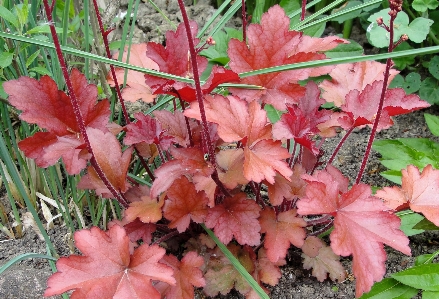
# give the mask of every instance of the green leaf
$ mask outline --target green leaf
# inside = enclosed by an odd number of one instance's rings
[[[415,262],[415,266],[416,266],[424,264],[429,264],[433,262],[434,258],[438,255],[439,255],[439,250],[431,254],[427,254],[421,255],[417,257],[416,256]]]
[[[410,40],[416,43],[420,43],[425,40],[432,24],[434,23],[432,20],[420,17],[415,19],[409,24],[409,17],[405,12],[400,11],[394,21],[394,35],[393,42],[397,42],[403,34],[407,34]],[[390,21],[390,16],[388,15],[389,9],[384,9],[370,16],[367,20],[371,23],[367,29],[367,37],[370,43],[376,47],[380,48],[389,46],[390,34],[376,23],[377,18],[382,17],[384,24],[388,25]]]
[[[37,51],[28,57],[26,61],[26,67],[29,67],[34,61],[38,56],[40,54],[40,50],[37,50]]]
[[[427,219],[423,219],[423,220],[419,222],[419,223],[414,226],[414,229],[421,229],[431,231],[435,231],[439,230],[439,227],[437,226],[433,223]]]
[[[218,31],[211,37],[215,40],[215,45],[211,46],[204,50],[200,52],[200,54],[207,57],[210,62],[216,62],[225,65],[230,61],[229,57],[227,52],[230,39],[234,38],[242,40],[242,31],[227,27],[223,29],[225,30]]]
[[[29,10],[28,0],[25,0],[23,4],[19,4],[15,6],[15,8],[18,18],[21,28],[26,24],[28,20]]]
[[[364,294],[358,299],[410,299],[418,293],[418,290],[409,286],[402,284],[396,280],[391,278],[386,278],[381,281],[373,285],[370,292]]]
[[[436,136],[439,136],[439,116],[431,115],[433,114],[424,113],[424,117],[428,127],[432,134]]]
[[[412,4],[413,9],[414,9],[419,12],[424,12],[428,10],[429,9],[433,10],[439,6],[439,2],[436,0],[414,0]]]
[[[435,77],[435,78],[439,80],[439,58],[438,56],[434,56],[431,60],[428,68],[431,75]]]
[[[13,53],[5,52],[0,52],[0,68],[5,68],[12,64],[14,54]]]
[[[267,117],[269,118],[270,122],[274,124],[275,123],[278,121],[285,112],[283,111],[276,110],[272,105],[268,104],[264,106],[264,109],[267,113]]]
[[[422,265],[416,266],[400,272],[393,274],[392,277],[398,281],[406,285],[419,289],[430,291],[439,291],[439,264],[424,264]]]
[[[363,55],[364,51],[363,47],[359,44],[352,40],[348,40],[351,42],[348,44],[341,44],[337,45],[334,49],[324,52],[327,57],[332,58],[337,58],[354,56]]]
[[[54,261],[57,261],[57,259],[51,256],[47,255],[40,254],[34,253],[26,253],[15,257],[10,260],[0,268],[0,274],[1,274],[15,264],[23,260],[28,259],[41,258]]]
[[[41,75],[45,75],[52,76],[51,72],[44,67],[35,67],[30,69],[29,68],[29,72],[33,72],[32,71],[37,73]]]
[[[416,213],[408,213],[410,214],[405,214],[401,216],[400,217],[401,221],[401,225],[400,228],[404,233],[407,236],[411,236],[422,233],[425,231],[421,229],[414,229],[414,226],[420,222],[422,220],[426,218],[421,215]]]
[[[438,292],[430,291],[423,291],[422,294],[422,299],[435,299],[439,298],[439,290]]]
[[[281,0],[279,4],[285,11],[286,14],[289,15],[298,10],[301,9],[301,4],[299,0]]]
[[[420,98],[424,100],[433,105],[434,104],[439,104],[439,82],[433,78],[429,77],[422,81],[419,91],[419,94]]]
[[[396,68],[397,68],[400,70],[404,70],[407,66],[412,65],[415,63],[416,54],[412,56],[408,56],[399,58],[392,59],[395,64]],[[412,49],[408,42],[403,42],[394,49],[394,51],[402,51]]]
[[[359,11],[354,11],[343,15],[332,19],[332,20],[337,22],[341,24],[347,20],[353,19],[359,17],[361,12],[361,10]],[[331,13],[332,14],[338,13],[361,4],[362,4],[362,1],[355,0],[353,1],[349,1],[344,4],[339,8],[333,9]]]
[[[18,18],[9,10],[2,6],[0,6],[0,17],[8,22],[12,25],[17,29],[19,27]]]
[[[419,90],[421,83],[421,77],[418,73],[412,72],[408,74],[405,79],[405,83],[403,86],[404,89],[407,94],[410,94],[415,92]]]
[[[47,24],[43,25],[40,25],[33,28],[29,30],[25,33],[26,35],[39,34],[46,34],[51,33],[50,28],[51,27]],[[57,34],[61,34],[63,33],[63,29],[59,27],[55,27],[56,32]],[[69,33],[72,31],[68,31]]]

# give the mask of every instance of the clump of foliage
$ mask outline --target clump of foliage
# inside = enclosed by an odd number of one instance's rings
[[[69,174],[76,175],[83,173],[78,188],[94,190],[97,195],[117,200],[124,209],[123,218],[112,223],[108,232],[95,227],[75,233],[75,244],[83,254],[60,258],[57,263],[58,272],[49,278],[45,297],[73,290],[72,298],[194,298],[194,287],[202,287],[206,295],[226,294],[233,288],[250,298],[264,295],[264,284],[273,286],[278,283],[287,252],[291,245],[302,249],[305,267],[321,282],[328,277],[341,282],[347,274],[339,260],[341,256],[352,256],[357,298],[385,276],[385,244],[410,256],[409,239],[400,229],[400,219],[394,212],[406,207],[419,212],[435,224],[439,224],[438,170],[428,167],[421,174],[415,166],[410,166],[404,176],[402,188],[384,188],[373,195],[371,186],[360,183],[376,132],[393,126],[392,117],[430,106],[415,95],[409,95],[401,88],[387,88],[396,73],[389,58],[385,64],[369,61],[331,66],[261,70],[326,59],[325,52],[348,42],[338,37],[313,38],[289,29],[290,20],[280,6],[274,6],[262,15],[260,24],[252,24],[244,29],[243,40],[231,39],[228,45],[229,68],[214,65],[204,83],[199,78],[208,66],[208,60],[199,53],[215,41],[209,38],[202,47],[196,37],[198,25],[188,20],[182,0],[178,0],[184,21],[177,29],[166,33],[166,46],[152,42],[131,48],[139,65],[160,71],[146,74],[128,73],[127,86],[120,92],[123,70],[111,68],[109,80],[119,95],[126,125],[122,127],[111,122],[109,100],[98,100],[97,87],[89,83],[77,68],[68,73],[54,26],[50,27],[67,87],[67,93],[58,89],[51,77],[43,76],[40,80],[24,77],[2,84],[11,104],[21,111],[20,119],[39,126],[42,130],[19,143],[20,149],[41,167],[53,166],[61,157]],[[361,168],[354,184],[330,163],[351,132],[361,126],[370,126],[372,131]],[[137,112],[132,120],[126,111],[123,98],[155,102],[159,95],[168,95],[172,105],[172,110],[155,110],[152,115]],[[377,21],[390,34],[389,53],[407,37],[394,35],[394,23],[403,3],[399,1],[391,1],[387,20]],[[322,144],[324,139],[336,136],[340,128],[348,131],[328,161],[322,161]],[[138,161],[153,184],[149,187],[133,180],[127,175],[133,160]],[[329,246],[318,236],[332,228]],[[329,74],[331,78],[317,85],[311,78]],[[50,25],[53,8],[44,0],[45,11]],[[278,120],[270,121],[267,116],[268,109],[278,114]],[[330,110],[320,109],[328,101],[337,108]],[[101,27],[108,54],[108,32]],[[250,278],[240,275],[239,265],[250,274]],[[231,88],[218,88],[226,82]],[[250,286],[247,281],[257,282]]]

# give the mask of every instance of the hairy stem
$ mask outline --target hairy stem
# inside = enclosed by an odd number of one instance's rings
[[[108,35],[112,30],[112,29],[105,31],[98,5],[97,0],[93,0],[94,9],[95,11],[96,17],[98,21],[99,27],[103,40],[107,57],[110,59],[112,58],[111,56],[108,39]],[[127,124],[131,123],[129,116],[127,112],[124,100],[122,96],[120,86],[117,79],[114,66],[110,64],[110,69],[113,81],[114,80],[116,93],[120,103],[126,123]],[[140,160],[142,165],[150,176],[151,180],[154,180],[155,178],[146,162],[140,154],[137,148],[135,147],[135,151]]]
[[[246,9],[245,0],[242,0],[242,17],[243,37],[243,41],[245,44],[246,40],[246,30],[247,22]]]
[[[203,139],[205,144],[205,150],[209,157],[209,161],[214,167],[214,173],[212,174],[212,178],[218,186],[223,192],[227,196],[231,196],[227,190],[219,179],[217,171],[215,154],[214,149],[210,136],[210,132],[206,116],[204,104],[204,99],[201,87],[199,72],[197,62],[197,54],[193,40],[193,37],[191,32],[189,20],[186,12],[183,0],[178,0],[179,7],[181,12],[187,35],[188,42],[189,46],[190,58],[191,61],[197,101],[199,105],[201,118]]]
[[[371,151],[372,145],[376,135],[377,129],[379,123],[383,108],[385,94],[387,89],[388,82],[390,74],[390,69],[392,65],[392,61],[389,57],[386,62],[386,69],[385,69],[383,86],[382,88],[380,101],[378,106],[376,116],[365,152],[359,172],[356,179],[356,184],[360,183]],[[390,16],[389,29],[390,40],[389,43],[388,52],[391,53],[394,48],[393,37],[394,39],[394,21],[396,17],[396,13]]]
[[[127,207],[129,205],[126,201],[110,182],[99,165],[96,160],[87,134],[85,125],[84,120],[81,113],[79,104],[73,89],[73,86],[69,76],[66,63],[63,55],[58,37],[55,28],[52,16],[53,7],[54,7],[55,0],[52,1],[52,6],[49,6],[48,0],[43,0],[45,10],[54,44],[57,55],[68,91],[75,115],[76,120],[81,134],[83,138],[86,145],[87,149],[92,156],[90,161],[92,165],[99,177],[101,179],[112,194],[123,206]]]

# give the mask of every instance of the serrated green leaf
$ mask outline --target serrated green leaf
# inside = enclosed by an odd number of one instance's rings
[[[439,117],[431,114],[425,113],[424,112],[424,117],[428,127],[432,134],[436,136],[439,136]]]
[[[423,220],[419,222],[419,223],[414,226],[415,229],[421,229],[431,231],[435,231],[439,230],[439,227],[437,226],[433,223],[427,219],[423,219]]]
[[[430,291],[423,291],[422,294],[422,299],[435,299],[439,298],[439,290],[438,292]]]
[[[436,0],[414,0],[412,4],[412,6],[416,11],[423,12],[427,11],[429,9],[433,10],[439,6],[439,2]]]
[[[406,285],[419,289],[430,291],[439,291],[439,264],[425,264],[416,266],[400,272],[392,274],[392,278]]]
[[[415,266],[416,266],[424,264],[429,264],[433,262],[434,258],[438,255],[439,255],[439,250],[431,254],[427,254],[421,255],[417,257],[416,256],[415,262]]]
[[[433,105],[434,104],[439,104],[439,81],[438,81],[433,78],[429,77],[422,81],[419,91],[419,94],[420,98],[424,100]]]
[[[431,75],[435,77],[435,78],[439,80],[439,58],[438,56],[434,56],[431,60],[428,68]]]
[[[5,52],[0,52],[0,68],[5,68],[12,64],[14,54],[13,53]]]
[[[400,216],[401,221],[401,225],[400,228],[404,233],[407,236],[411,236],[422,233],[425,231],[421,229],[414,229],[414,226],[420,222],[421,220],[425,219],[425,217],[419,214],[415,213],[409,213],[411,214],[407,214]]]
[[[333,49],[325,52],[325,55],[330,58],[336,58],[354,56],[361,55],[364,53],[364,49],[361,45],[354,41],[350,40],[350,44],[340,44],[336,47]]]
[[[381,281],[373,285],[370,292],[364,294],[358,299],[410,299],[418,293],[418,290],[409,286],[402,284],[396,280],[391,278],[386,278]]]
[[[18,18],[9,10],[2,6],[0,6],[0,17],[8,22],[12,25],[17,29],[19,27]]]

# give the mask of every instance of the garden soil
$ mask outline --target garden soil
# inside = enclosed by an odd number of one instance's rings
[[[270,287],[270,298],[279,299],[290,299],[355,298],[355,280],[351,274],[343,282],[333,282],[329,280],[319,282],[311,276],[311,272],[302,268],[300,251],[291,249],[288,254],[287,259],[288,264],[282,268],[282,277],[277,287]],[[43,297],[47,279],[52,272],[47,261],[39,259],[23,261],[12,267],[0,276],[0,299],[38,299]],[[404,137],[412,137],[417,138],[426,137],[439,140],[431,135],[425,123],[423,113],[429,113],[439,115],[439,108],[433,107],[426,110],[396,117],[394,127],[379,133],[376,139],[386,139]],[[334,163],[344,174],[354,181],[362,159],[370,131],[367,127],[355,131],[339,153]],[[163,42],[162,34],[173,28],[148,4],[141,3],[135,35],[135,42],[141,42],[150,41]],[[32,229],[28,228],[22,238],[16,239],[10,239],[4,234],[0,234],[0,265],[14,257],[24,253],[47,253],[45,244]],[[439,233],[425,233],[410,237],[411,243],[412,255],[417,256],[421,254],[431,253],[439,249]],[[375,186],[387,186],[392,184],[378,174],[385,169],[379,162],[379,154],[373,151],[362,181]],[[402,270],[413,265],[414,258],[401,254],[386,246],[388,258],[386,266],[388,275]],[[50,237],[60,256],[69,255],[70,251],[68,244],[69,237],[66,227],[58,226],[48,231]],[[214,7],[199,1],[198,5],[189,7],[189,17],[202,24],[214,13]],[[181,16],[176,1],[157,0],[157,4],[174,23],[181,22]],[[325,141],[323,149],[330,154],[342,136]],[[245,298],[233,290],[231,293],[225,296],[220,295],[214,298]],[[343,263],[350,274],[351,258],[342,258]],[[127,4],[123,0],[115,13],[125,12]],[[241,21],[237,17],[228,26],[239,27]],[[9,201],[3,191],[0,201],[7,206]],[[207,298],[202,294],[202,290],[197,290],[195,298],[200,299]],[[136,104],[131,107],[133,111],[141,109],[142,105]],[[365,37],[359,36],[357,41],[361,41]],[[51,298],[62,298],[58,296]]]

